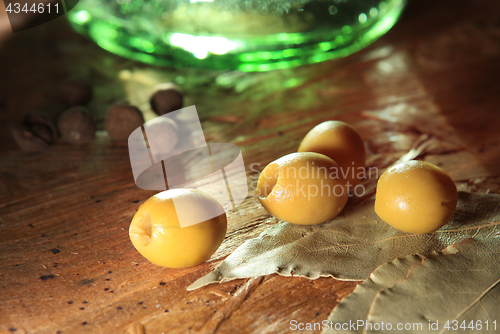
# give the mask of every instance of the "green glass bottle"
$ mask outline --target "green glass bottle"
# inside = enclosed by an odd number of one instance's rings
[[[387,32],[396,22],[405,4],[405,0],[114,0],[110,2],[102,0],[83,0],[68,16],[73,27],[78,31],[87,35],[103,48],[119,55],[152,64],[179,67],[193,67],[220,70],[229,69],[245,71],[264,71],[293,67],[346,56],[366,46]]]

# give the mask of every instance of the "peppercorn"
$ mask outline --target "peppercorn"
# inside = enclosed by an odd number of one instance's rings
[[[169,83],[164,83],[157,86],[155,93],[151,96],[150,100],[150,104],[153,111],[160,116],[165,114],[183,108],[183,96],[179,89],[175,84]]]
[[[95,137],[95,126],[86,108],[79,106],[65,110],[59,117],[57,121],[57,125],[62,138],[65,141],[72,144],[84,144],[89,142]]]
[[[127,140],[130,134],[137,128],[144,124],[144,119],[140,110],[134,106],[123,104],[114,104],[107,110],[105,122],[105,127],[112,139],[118,141],[123,140]]]
[[[72,78],[68,78],[61,82],[59,89],[62,100],[68,108],[69,107],[80,105],[86,105],[92,98],[92,86],[86,82],[79,79]]]

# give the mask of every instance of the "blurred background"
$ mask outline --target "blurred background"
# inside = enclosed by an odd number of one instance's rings
[[[148,102],[153,86],[163,82],[172,82],[181,87],[186,99],[186,105],[203,103],[202,113],[205,118],[227,116],[242,120],[250,113],[255,119],[260,110],[269,107],[270,100],[248,111],[238,104],[244,100],[262,101],[274,94],[298,87],[310,79],[341,66],[341,62],[330,62],[317,67],[310,65],[344,57],[366,47],[383,35],[395,24],[406,2],[401,0],[317,1],[288,0],[284,1],[208,1],[122,1],[106,3],[84,0],[65,15],[43,24],[30,13],[15,17],[15,33],[10,29],[6,11],[1,10],[0,43],[2,62],[2,99],[3,117],[1,150],[5,150],[13,144],[8,135],[8,123],[21,121],[27,111],[40,110],[54,120],[66,107],[61,100],[61,86],[67,78],[78,80],[90,85],[93,93],[88,110],[99,131],[104,129],[105,110],[111,103],[128,102],[139,107],[147,120],[154,117]],[[389,54],[391,46],[378,51],[378,57]],[[428,5],[421,5],[408,11],[429,10]]]

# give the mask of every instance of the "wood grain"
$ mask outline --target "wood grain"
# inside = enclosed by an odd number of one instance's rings
[[[7,130],[31,109],[42,109],[54,117],[63,109],[55,90],[61,79],[75,74],[94,83],[95,97],[91,104],[92,116],[102,131],[105,108],[111,103],[128,99],[149,113],[146,92],[153,83],[183,78],[187,105],[196,105],[209,142],[233,142],[242,148],[250,186],[267,163],[296,150],[301,139],[316,124],[329,119],[339,119],[351,123],[361,132],[368,151],[368,162],[387,165],[406,152],[420,135],[428,134],[433,143],[421,158],[442,166],[454,177],[460,190],[498,193],[500,186],[499,96],[500,86],[500,4],[495,1],[480,0],[436,1],[410,1],[407,12],[393,30],[366,50],[341,60],[293,69],[266,73],[215,73],[191,70],[156,69],[111,55],[71,31],[63,20],[59,19],[35,29],[17,34],[2,45],[0,74],[0,333],[55,333],[290,333],[290,320],[306,323],[326,320],[330,312],[358,283],[322,278],[313,281],[303,278],[273,275],[262,278],[233,281],[187,292],[186,288],[246,240],[257,235],[276,220],[261,208],[252,191],[246,201],[228,216],[229,225],[226,239],[211,261],[192,268],[173,270],[154,266],[135,252],[128,238],[128,226],[136,210],[153,192],[139,189],[134,184],[126,146],[112,143],[103,135],[87,146],[75,147],[58,142],[43,153],[29,154],[17,150]],[[319,328],[303,333],[320,333]]]

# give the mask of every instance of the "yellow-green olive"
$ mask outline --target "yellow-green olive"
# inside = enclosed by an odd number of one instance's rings
[[[353,127],[346,123],[339,121],[325,121],[312,129],[303,139],[299,147],[298,152],[314,152],[323,154],[331,158],[339,164],[343,177],[352,185],[357,185],[365,174],[365,165],[366,155],[363,140]]]
[[[182,268],[194,266],[207,260],[213,255],[224,239],[227,227],[227,219],[223,207],[215,198],[201,191],[192,189],[173,189],[162,192],[151,197],[142,204],[134,216],[129,229],[129,236],[135,248],[147,259],[157,265],[172,268]],[[189,225],[184,227],[179,217],[186,217],[190,219]],[[203,221],[195,220],[201,217],[211,217]]]
[[[277,218],[293,224],[310,225],[322,223],[337,216],[344,207],[348,199],[347,191],[344,180],[338,176],[339,165],[327,156],[317,153],[307,152],[305,153],[292,153],[277,160],[266,166],[259,177],[257,184],[258,199],[265,209]]]
[[[402,231],[420,234],[433,232],[446,224],[452,217],[457,204],[458,193],[455,185],[450,176],[441,169],[434,165],[423,161],[409,161],[391,167],[382,174],[377,185],[375,205],[375,211],[380,218],[392,226]]]

